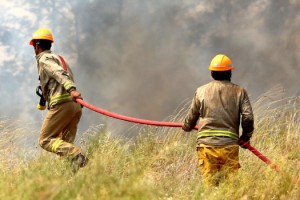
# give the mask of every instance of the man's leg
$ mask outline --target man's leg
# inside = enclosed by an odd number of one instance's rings
[[[218,172],[220,168],[220,160],[218,154],[215,150],[213,146],[203,145],[199,145],[201,146],[197,148],[198,157],[199,161],[199,166],[200,172],[202,176],[202,180],[204,187],[209,188],[207,187],[217,186],[219,181],[218,180]]]
[[[76,147],[71,143],[64,141],[60,136],[72,119],[75,114],[72,104],[75,102],[68,102],[61,104],[57,105],[49,110],[46,116],[42,126],[40,135],[39,139],[39,143],[42,148],[50,152],[52,152],[62,156],[71,156],[73,157],[77,155],[81,152],[80,148]]]
[[[239,167],[240,169],[239,156],[239,146],[237,145],[230,145],[222,148],[222,158],[224,161],[224,165],[222,165],[221,170],[224,177],[226,179],[229,177],[227,176],[235,175],[237,174]]]
[[[67,142],[72,144],[74,143],[77,131],[78,124],[80,120],[82,113],[81,107],[80,104],[75,104],[77,103],[73,104],[73,109],[75,113],[75,114],[66,127],[62,133],[62,139]]]

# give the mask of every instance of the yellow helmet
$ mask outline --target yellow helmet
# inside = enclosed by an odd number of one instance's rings
[[[52,41],[52,43],[54,42],[52,34],[50,30],[43,28],[39,28],[41,29],[36,30],[33,35],[32,39],[31,39],[29,44],[32,45],[33,45],[33,40],[40,39],[48,40]]]
[[[214,71],[226,71],[234,69],[232,65],[232,63],[230,59],[230,58],[223,54],[219,54],[215,56],[212,60],[209,67],[209,70]]]

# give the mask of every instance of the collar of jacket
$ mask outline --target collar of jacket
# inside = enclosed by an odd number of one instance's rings
[[[36,56],[36,60],[38,61],[42,56],[43,55],[46,53],[52,53],[51,50],[46,50],[42,52],[37,55]]]
[[[224,83],[229,82],[231,83],[231,81],[227,80],[213,80],[213,82],[226,82]]]

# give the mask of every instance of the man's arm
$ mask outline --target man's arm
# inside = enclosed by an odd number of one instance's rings
[[[184,131],[189,132],[195,127],[199,118],[200,114],[200,105],[199,101],[197,97],[197,92],[196,92],[193,99],[189,110],[188,113],[185,118],[183,127],[182,128]]]
[[[72,79],[70,77],[69,72],[65,71],[62,66],[61,66],[56,62],[54,57],[52,56],[45,56],[44,58],[39,61],[43,64],[41,65],[47,73],[48,74],[52,77],[60,84],[64,87],[66,91],[70,93],[72,88],[75,88],[76,91],[76,86]]]
[[[245,89],[244,91],[244,95],[242,100],[241,109],[241,118],[242,134],[240,138],[241,145],[244,142],[249,142],[252,136],[254,129],[254,117],[251,104],[247,93]]]

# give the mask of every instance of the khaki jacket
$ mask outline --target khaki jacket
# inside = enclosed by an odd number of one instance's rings
[[[219,81],[215,80],[198,88],[195,93],[192,103],[184,122],[183,130],[187,131],[191,131],[198,121],[199,130],[198,135],[198,144],[217,145],[222,145],[237,144],[239,136],[239,127],[241,122],[243,133],[250,137],[251,137],[254,127],[254,118],[249,98],[245,89],[228,81]]]
[[[48,108],[61,103],[66,102],[72,101],[72,97],[70,95],[67,91],[68,91],[72,88],[76,89],[76,85],[75,85],[72,72],[68,64],[66,62],[67,70],[66,72],[63,68],[63,64],[58,55],[54,54],[49,50],[42,52],[36,56],[38,72],[41,86],[45,100],[48,102]]]

